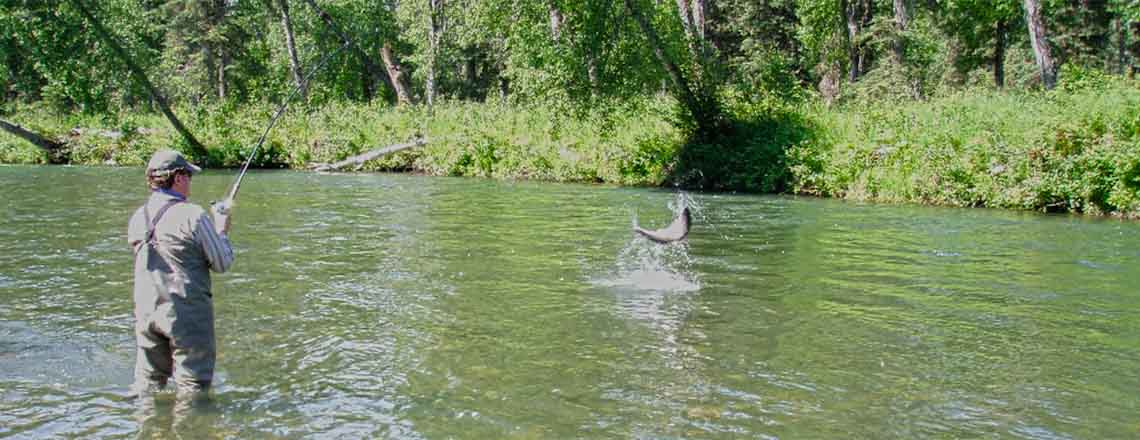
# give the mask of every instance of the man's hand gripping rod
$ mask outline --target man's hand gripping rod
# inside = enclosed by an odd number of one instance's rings
[[[241,170],[229,192],[224,200],[211,202],[211,208],[217,213],[223,216],[228,216],[234,205],[234,201],[239,190],[243,179],[252,161],[260,147],[264,142],[268,133],[282,115],[293,98],[301,89],[301,85],[297,85],[281,104],[265,129],[244,163]],[[335,54],[339,52],[349,44],[347,42],[335,51],[327,53],[322,59],[319,64],[308,73],[303,80],[301,84],[307,84],[312,76]]]

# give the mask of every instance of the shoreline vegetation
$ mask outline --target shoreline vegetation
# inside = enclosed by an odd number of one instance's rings
[[[206,167],[235,167],[244,160],[281,102],[295,100],[252,163],[255,167],[307,169],[319,164],[356,164],[355,170],[682,188],[709,191],[803,194],[863,201],[1015,209],[1140,218],[1140,1],[1124,0],[1096,2],[1023,0],[929,2],[872,0],[676,1],[623,0],[522,2],[514,0],[391,2],[355,0],[267,0],[259,2],[178,0],[24,1],[0,5],[0,83],[0,162],[141,165],[158,148],[175,148]],[[397,153],[366,161],[386,146]]]
[[[335,103],[314,107],[295,104],[272,131],[254,161],[253,167],[304,169],[313,164],[332,162],[370,150],[423,137],[428,144],[367,162],[357,170],[409,172],[438,175],[648,186],[667,185],[702,190],[802,194],[862,201],[1031,210],[1140,218],[1140,82],[1108,76],[1067,83],[1049,92],[1023,91],[961,90],[923,100],[871,100],[828,107],[814,97],[792,103],[776,99],[746,102],[728,96],[723,100],[731,125],[715,146],[694,141],[674,124],[673,99],[665,96],[586,110],[552,106],[453,101],[437,102],[429,113],[425,106],[392,107],[385,104]],[[63,164],[142,166],[156,148],[190,149],[159,112],[60,113],[42,105],[9,104],[0,109],[0,117],[64,145]],[[193,158],[212,167],[239,167],[275,110],[273,104],[236,106],[205,105],[175,109],[206,147],[206,155]],[[44,149],[6,132],[0,132],[0,163],[42,164],[54,161]]]

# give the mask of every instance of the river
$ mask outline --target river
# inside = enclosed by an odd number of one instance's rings
[[[232,238],[238,258],[231,272],[213,278],[219,350],[216,385],[210,400],[186,409],[169,393],[146,403],[126,398],[135,356],[131,328],[131,254],[124,239],[128,215],[147,197],[141,168],[0,166],[0,438],[506,438],[967,438],[1056,439],[1140,438],[1140,224],[1115,220],[994,210],[872,205],[810,198],[698,193],[686,194],[695,209],[693,231],[685,244],[658,247],[630,234],[631,220],[653,227],[667,224],[679,194],[667,190],[383,174],[321,174],[261,170],[248,175],[234,213]],[[202,204],[223,194],[235,175],[223,169],[194,177],[191,201]]]

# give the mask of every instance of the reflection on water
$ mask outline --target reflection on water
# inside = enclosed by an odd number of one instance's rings
[[[1134,414],[1140,403],[1140,272],[1140,224],[998,211],[862,205],[810,199],[681,193],[654,190],[405,176],[254,172],[248,178],[234,219],[235,268],[214,280],[219,345],[218,380],[210,399],[192,404],[166,392],[145,400],[127,397],[134,351],[130,328],[130,256],[124,238],[126,217],[145,198],[137,170],[66,167],[0,167],[4,204],[0,220],[0,437],[9,438],[899,438],[1140,438]],[[666,225],[682,204],[696,209],[688,241],[662,246],[637,237],[629,229],[631,217],[646,225]],[[224,192],[233,174],[208,172],[196,178],[193,197],[200,203]]]

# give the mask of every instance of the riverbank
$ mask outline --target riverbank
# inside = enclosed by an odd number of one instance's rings
[[[648,186],[676,184],[707,189],[797,193],[866,201],[990,207],[1140,217],[1140,90],[1135,82],[1100,77],[1084,83],[1077,81],[1048,93],[960,92],[919,102],[850,103],[830,109],[818,103],[730,104],[737,130],[723,140],[728,147],[692,144],[670,121],[670,104],[663,99],[587,111],[551,106],[456,103],[439,104],[431,116],[422,108],[393,109],[383,106],[344,103],[289,111],[273,131],[256,161],[256,166],[301,168],[424,136],[428,145],[367,163],[362,169],[373,171],[410,171],[428,174]],[[8,107],[4,117],[67,144],[70,163],[141,166],[155,149],[170,146],[182,149],[180,139],[159,114],[126,112],[114,115],[57,114],[41,107]],[[175,110],[210,151],[196,160],[220,167],[237,166],[264,128],[274,108],[266,105],[243,107],[195,107]],[[46,153],[13,136],[0,132],[0,163],[46,163]]]
[[[1136,82],[1110,81],[1083,87],[1079,84],[1047,93],[1014,93],[982,92],[960,93],[928,101],[816,112],[822,130],[818,141],[792,147],[788,152],[794,192],[858,200],[961,206],[975,206],[1140,217],[1140,92]]]
[[[642,103],[573,114],[574,109],[543,106],[523,107],[494,103],[455,102],[438,105],[430,115],[424,107],[392,108],[384,105],[332,104],[310,109],[296,108],[286,113],[270,133],[253,166],[263,168],[304,168],[315,163],[331,162],[373,149],[422,137],[429,141],[425,146],[371,161],[360,169],[367,171],[410,171],[436,175],[518,178],[564,182],[603,182],[627,185],[658,185],[665,181],[665,168],[673,150],[684,141],[682,134],[667,120],[669,102],[649,101]],[[160,114],[126,112],[114,115],[58,114],[43,108],[23,107],[9,110],[7,118],[68,145],[69,163],[142,166],[155,149],[167,147],[190,151]],[[208,149],[208,156],[192,158],[213,167],[239,167],[265,128],[275,108],[266,106],[181,108],[174,111]],[[0,163],[47,163],[48,155],[26,142],[0,131]]]

